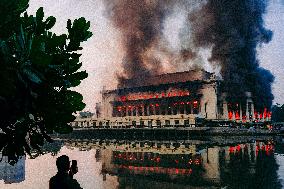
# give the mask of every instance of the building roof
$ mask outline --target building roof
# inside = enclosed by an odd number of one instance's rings
[[[121,82],[118,86],[119,89],[126,88],[141,87],[146,86],[155,86],[163,84],[177,83],[181,83],[191,81],[203,81],[210,80],[210,78],[214,75],[211,73],[207,72],[203,70],[190,70],[190,71],[171,73],[170,73],[158,75],[148,77],[148,76],[130,79],[126,79],[122,81]]]

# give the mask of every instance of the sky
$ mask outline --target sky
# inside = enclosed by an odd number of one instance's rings
[[[80,17],[84,17],[92,23],[90,29],[93,33],[93,36],[86,42],[83,45],[81,60],[83,64],[81,70],[86,70],[89,75],[87,79],[83,80],[80,85],[74,89],[83,95],[86,106],[85,110],[94,111],[95,103],[101,101],[101,96],[100,92],[104,86],[108,89],[114,89],[117,83],[116,78],[116,73],[121,71],[121,65],[124,55],[123,49],[121,45],[121,34],[119,30],[113,26],[110,20],[108,19],[103,0],[30,0],[30,6],[28,10],[28,14],[34,14],[39,7],[43,7],[46,17],[51,16],[51,15],[56,17],[57,21],[52,31],[58,34],[67,32],[66,25],[67,20],[69,19],[73,20]],[[264,44],[258,48],[258,57],[261,66],[271,71],[275,77],[275,81],[273,85],[273,93],[275,97],[274,104],[279,103],[284,105],[284,55],[283,51],[284,45],[284,0],[270,0],[267,12],[264,16],[265,26],[269,29],[273,31],[273,37],[270,43]],[[167,27],[172,28],[176,28],[175,24],[179,22],[179,18],[176,18],[176,22],[169,22],[174,24]]]

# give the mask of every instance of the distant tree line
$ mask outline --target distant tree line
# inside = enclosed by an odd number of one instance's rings
[[[89,111],[82,111],[84,112],[79,112],[80,117],[83,118],[90,118],[95,114]]]

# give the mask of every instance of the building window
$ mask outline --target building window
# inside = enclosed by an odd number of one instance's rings
[[[127,110],[127,116],[131,116],[132,111],[131,107],[128,107]]]
[[[173,115],[177,115],[177,110],[178,108],[176,104],[174,107],[173,105]]]
[[[188,102],[185,107],[186,114],[191,114],[191,106]]]
[[[174,123],[175,121],[175,125],[179,125],[179,120],[175,120]]]
[[[144,126],[144,121],[140,121],[140,126]]]
[[[121,110],[121,117],[125,117],[126,115],[126,108],[124,106]]]
[[[144,107],[144,115],[147,116],[148,116],[149,111],[148,113],[148,107],[150,106],[147,105],[145,106]]]
[[[168,126],[170,125],[170,120],[165,120],[165,125]]]
[[[155,114],[157,115],[160,115],[161,114],[160,111],[160,106],[157,106],[157,103],[155,108],[156,112]]]
[[[133,111],[133,116],[136,116],[136,112],[137,108],[135,106],[132,111]]]
[[[154,109],[155,107],[151,104],[149,107],[149,115],[154,115]]]
[[[184,114],[185,113],[185,109],[184,104],[182,104],[179,106],[180,112],[180,114]]]
[[[160,120],[156,120],[156,125],[159,127],[161,127],[161,121]]]
[[[184,126],[187,126],[185,127],[189,126],[189,120],[184,120]]]
[[[166,107],[162,106],[161,105],[160,112],[161,110],[161,115],[165,115],[166,113]]]
[[[152,121],[148,121],[148,127],[152,127]]]
[[[136,127],[136,121],[132,121],[132,126]]]
[[[143,106],[139,106],[138,109],[138,116],[142,116],[143,114]]]
[[[167,115],[172,115],[172,110],[170,106],[168,106],[167,111]]]
[[[199,104],[197,100],[194,100],[193,103],[193,114],[198,114],[199,112]]]

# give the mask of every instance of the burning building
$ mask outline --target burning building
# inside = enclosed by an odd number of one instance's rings
[[[270,71],[261,67],[257,55],[257,49],[261,44],[268,43],[272,38],[273,32],[265,28],[263,17],[266,11],[267,1],[263,0],[249,0],[245,1],[237,0],[194,0],[190,1],[138,0],[105,0],[106,15],[114,26],[121,34],[121,49],[124,53],[124,57],[121,63],[121,72],[117,74],[118,86],[116,90],[102,90],[102,102],[96,109],[97,120],[92,123],[101,126],[144,126],[146,122],[150,126],[173,125],[196,125],[196,117],[210,120],[243,122],[244,123],[269,121],[271,116],[270,109],[272,105],[273,97],[271,88],[274,78]],[[81,126],[89,126],[87,121],[81,121]],[[209,52],[209,55],[205,55],[204,50]],[[214,72],[210,73],[203,70]],[[221,79],[217,78],[217,74]]]
[[[255,111],[253,97],[250,92],[246,92],[245,97],[239,97],[239,100],[234,102],[228,101],[227,93],[223,92],[222,87],[222,81],[213,74],[200,69],[183,72],[171,73],[153,76],[145,78],[126,79],[121,82],[117,89],[113,90],[102,90],[102,118],[126,118],[130,121],[139,119],[156,120],[167,120],[183,118],[189,120],[184,122],[174,123],[167,123],[170,125],[185,125],[193,123],[196,118],[203,118],[209,120],[218,120],[243,122],[262,121],[266,121],[270,119],[271,115],[266,108],[260,113]],[[157,126],[161,125],[158,121]]]
[[[175,123],[180,124],[176,118],[186,118],[182,124],[187,124],[196,118],[202,118],[212,120],[228,120],[240,122],[265,121],[270,119],[271,115],[270,110],[273,98],[271,88],[274,78],[270,71],[260,67],[259,61],[257,57],[257,47],[263,43],[267,43],[272,39],[273,33],[264,26],[263,16],[266,12],[267,0],[250,0],[246,1],[236,0],[206,0],[202,1],[196,0],[191,1],[135,0],[109,1],[105,2],[108,17],[112,23],[121,33],[121,46],[125,54],[122,64],[122,71],[118,76],[118,89],[110,91],[102,90],[102,110],[101,117],[108,118],[127,118],[128,121],[139,118],[147,118],[150,125],[152,119],[165,120],[176,119]],[[201,70],[215,71],[206,68],[205,64],[198,60],[204,60],[212,69],[217,67],[215,74],[220,76],[220,81],[212,74]],[[204,56],[204,48],[210,52],[208,56]],[[192,68],[196,70],[186,71]]]

